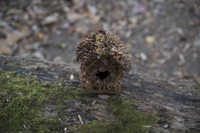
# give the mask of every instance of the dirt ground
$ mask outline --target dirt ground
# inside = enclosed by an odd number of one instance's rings
[[[200,82],[200,0],[145,0],[123,0],[103,0],[99,1],[95,0],[14,0],[0,0],[0,54],[16,56],[21,56],[29,58],[36,58],[50,60],[56,62],[68,62],[78,64],[76,60],[76,48],[81,41],[89,34],[99,27],[110,31],[117,35],[126,45],[132,61],[131,73],[137,73],[146,74],[154,77],[170,79],[176,80],[185,78]]]

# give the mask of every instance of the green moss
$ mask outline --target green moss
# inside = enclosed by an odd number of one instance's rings
[[[19,66],[19,63],[15,62],[16,63],[8,63],[5,65],[11,66],[15,66],[15,67]]]
[[[79,89],[75,89],[71,86],[67,84],[63,84],[46,82],[42,83],[33,78],[22,76],[16,76],[14,72],[7,72],[0,70],[0,132],[8,132],[10,131],[15,132],[20,131],[39,132],[37,131],[44,132],[51,132],[55,130],[58,131],[64,131],[57,115],[52,117],[44,118],[42,111],[44,111],[44,103],[49,102],[49,99],[53,103],[60,103],[57,105],[62,105],[64,102],[64,100],[76,99],[80,99],[79,94],[81,93]],[[58,104],[54,104],[55,106]]]
[[[92,102],[92,99],[84,95],[81,90],[74,87],[70,84],[66,84],[61,81],[52,83],[53,82],[47,82],[37,81],[36,79],[25,76],[16,76],[14,72],[7,72],[0,70],[0,132],[20,132],[18,131],[27,132],[47,132],[58,131],[63,132],[64,127],[62,125],[57,115],[50,117],[46,117],[44,114],[44,103],[53,105],[54,109],[59,108],[65,105],[66,101],[73,100],[75,99],[88,104]],[[85,124],[79,128],[78,132],[88,133],[89,132],[100,133],[111,132],[133,132],[137,133],[138,132],[142,133],[150,130],[143,125],[149,125],[154,126],[154,116],[145,113],[141,113],[137,111],[132,108],[132,103],[123,100],[119,97],[111,97],[108,104],[107,108],[108,112],[112,113],[115,117],[113,119],[106,122],[102,121],[94,121],[90,124]],[[64,120],[65,118],[61,118]]]
[[[116,37],[114,36],[109,35],[107,34],[109,33],[105,32],[106,33],[106,37],[107,37],[105,41],[108,47],[110,43],[116,43],[117,41]]]
[[[90,124],[86,124],[81,127],[80,126],[79,132],[82,133],[127,133],[131,132],[136,133],[145,133],[149,131],[149,129],[144,126],[147,125],[151,125],[152,127],[155,126],[155,116],[152,115],[147,113],[142,113],[132,108],[132,104],[128,101],[122,100],[121,98],[114,96],[110,98],[109,103],[107,108],[108,112],[111,112],[116,117],[111,121],[104,122],[102,121],[94,121]]]
[[[96,35],[95,38],[96,38],[96,42],[98,45],[98,49],[96,49],[96,51],[99,55],[103,55],[108,56],[109,54],[109,52],[105,51],[101,48],[103,48],[103,44],[105,41],[108,47],[108,42],[105,40],[104,39],[102,35]]]
[[[194,92],[199,92],[200,90],[200,86],[198,86],[194,88],[193,91]]]

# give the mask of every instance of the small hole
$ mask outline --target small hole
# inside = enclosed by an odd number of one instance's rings
[[[97,76],[102,80],[106,78],[109,74],[109,72],[108,71],[102,72],[97,71],[99,72],[95,75]]]

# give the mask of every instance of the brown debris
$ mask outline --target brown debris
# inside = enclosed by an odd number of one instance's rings
[[[80,71],[79,76],[80,74],[81,85],[86,91],[94,93],[119,93],[120,91],[122,80],[124,75],[124,71],[128,72],[129,71],[131,66],[130,63],[130,58],[128,54],[125,46],[120,40],[117,36],[114,35],[110,32],[103,30],[97,30],[92,34],[81,42],[77,48],[76,53],[77,59],[80,63],[79,67]]]
[[[20,29],[18,30],[16,30],[10,31],[4,28],[1,28],[0,30],[0,34],[5,34],[6,36],[6,38],[5,39],[1,39],[0,37],[0,54],[11,55],[13,54],[12,48],[11,48],[16,42],[25,37],[29,35],[30,33],[29,29],[27,28],[29,27],[19,25],[14,23],[13,24],[14,26]]]

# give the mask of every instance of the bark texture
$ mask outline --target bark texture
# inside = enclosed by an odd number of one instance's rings
[[[160,79],[156,79],[146,76],[142,76],[138,74],[129,74],[124,77],[121,89],[120,97],[127,100],[134,101],[134,107],[142,111],[153,112],[157,112],[159,118],[157,122],[159,124],[151,132],[157,133],[160,132],[164,133],[179,132],[200,132],[200,83],[195,83],[191,81],[186,80],[176,81],[168,81]],[[56,64],[48,61],[44,61],[38,60],[21,58],[4,56],[0,55],[0,69],[5,70],[12,71],[16,71],[16,74],[30,75],[35,77],[40,80],[55,81],[62,78],[65,80],[62,82],[68,82],[78,87],[80,83],[79,77],[78,66],[71,64]],[[101,115],[99,115],[99,111],[97,110],[86,113],[86,105],[77,105],[69,102],[67,106],[69,110],[69,108],[73,108],[70,115],[72,118],[74,113],[74,116],[78,121],[77,114],[81,114],[84,122],[90,119],[105,119],[109,118],[109,115],[106,115],[104,107],[107,101],[101,99],[98,103],[101,108]],[[70,75],[74,73],[74,80],[70,81]],[[73,124],[73,121],[68,121],[68,124]],[[99,99],[90,97],[92,100]],[[62,115],[68,115],[68,113]],[[34,69],[36,67],[39,69]]]

